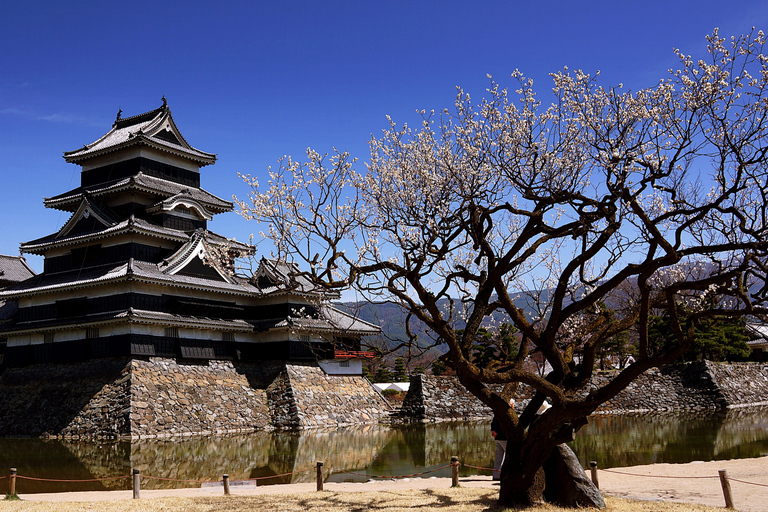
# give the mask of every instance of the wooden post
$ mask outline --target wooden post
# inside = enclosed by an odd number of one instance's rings
[[[317,479],[317,491],[322,491],[323,489],[323,477],[322,472],[323,462],[321,461],[317,461],[316,463]]]
[[[140,499],[140,474],[139,469],[133,468],[133,499]]]
[[[16,481],[17,469],[15,468],[10,468],[9,485],[9,495],[11,496],[15,496],[16,494]]]
[[[590,461],[591,479],[596,488],[599,489],[599,485],[597,469],[597,461]]]
[[[718,471],[722,488],[726,506],[726,508],[731,509],[735,509],[731,493],[731,489],[726,470],[720,470]]]
[[[457,456],[452,456],[451,459],[452,484],[453,488],[459,487],[459,460]]]
[[[223,481],[224,495],[230,495],[229,479],[229,475],[224,473],[223,477]]]

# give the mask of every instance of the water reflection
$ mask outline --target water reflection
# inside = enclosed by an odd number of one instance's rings
[[[324,461],[324,475],[328,481],[365,481],[371,476],[399,476],[431,470],[448,464],[454,454],[466,465],[491,467],[494,448],[487,423],[475,423],[449,423],[392,427],[380,425],[325,431],[262,433],[237,436],[159,440],[96,442],[29,439],[0,439],[0,472],[16,466],[20,475],[30,477],[81,480],[129,475],[132,468],[138,468],[142,474],[168,479],[191,480],[218,480],[225,472],[234,480],[273,476],[257,483],[263,485],[314,481],[316,460]],[[624,416],[598,416],[591,418],[572,445],[583,464],[596,459],[603,468],[655,463],[754,457],[768,454],[768,408],[687,414],[655,414]],[[130,479],[67,483],[21,480],[16,484],[21,493],[85,490],[129,489]],[[142,488],[189,487],[190,483],[143,479]],[[450,469],[443,469],[429,476],[449,476]],[[478,474],[477,470],[464,467],[463,475]],[[0,492],[7,491],[7,480],[0,482]]]
[[[698,460],[702,461],[757,457],[768,454],[768,411],[764,408],[745,408],[725,411],[711,411],[696,413],[656,414],[591,417],[588,425],[583,428],[571,446],[585,465],[592,460],[598,461],[600,467],[608,468],[657,463],[682,463]]]

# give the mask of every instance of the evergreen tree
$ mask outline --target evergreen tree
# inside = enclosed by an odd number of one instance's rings
[[[404,358],[399,357],[395,359],[394,371],[392,377],[394,382],[404,382],[408,380],[408,377],[406,365]]]

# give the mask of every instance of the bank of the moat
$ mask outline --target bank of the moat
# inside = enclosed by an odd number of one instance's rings
[[[251,363],[217,361],[189,363],[179,360],[159,358],[114,358],[67,364],[46,364],[6,369],[0,376],[0,437],[15,436],[86,438],[112,437],[137,438],[235,433],[282,429],[327,428],[394,421],[417,422],[487,419],[492,413],[465,390],[454,377],[414,376],[401,410],[393,411],[387,401],[361,376],[326,375],[317,364],[288,364],[283,362]],[[730,364],[701,361],[649,370],[597,412],[613,414],[653,411],[694,411],[768,404],[768,365],[757,363]],[[591,384],[598,385],[611,373],[598,373]],[[530,396],[522,389],[518,397],[522,403]]]
[[[706,361],[671,365],[647,371],[611,400],[602,405],[597,414],[616,414],[657,411],[694,411],[768,404],[768,363],[717,363]],[[455,377],[416,376],[411,379],[410,389],[397,416],[401,421],[422,421],[426,422],[462,419],[483,419],[491,417],[491,410],[483,405],[465,390]],[[600,386],[613,376],[616,372],[599,372],[593,377],[590,387]],[[531,397],[530,389],[522,385],[516,397],[521,404]]]

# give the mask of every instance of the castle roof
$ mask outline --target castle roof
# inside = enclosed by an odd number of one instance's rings
[[[133,176],[91,186],[85,187],[79,187],[54,197],[44,199],[45,206],[66,211],[72,211],[77,208],[84,194],[89,194],[95,198],[128,190],[136,190],[157,195],[164,198],[168,198],[184,193],[203,205],[208,209],[217,212],[228,212],[233,210],[233,203],[222,199],[200,188],[192,187],[139,172]]]
[[[381,328],[374,324],[362,320],[333,307],[325,305],[321,307],[320,318],[313,318],[299,315],[299,313],[287,316],[260,320],[252,322],[257,330],[280,329],[288,329],[300,331],[325,332],[343,333],[350,335],[366,335],[377,334],[381,332]]]
[[[51,248],[75,245],[86,242],[93,242],[121,234],[140,234],[173,241],[184,242],[190,237],[183,231],[153,224],[145,220],[132,216],[122,221],[109,225],[95,231],[86,233],[80,233],[70,236],[66,230],[79,219],[76,213],[59,232],[31,241],[21,244],[20,247],[23,252],[33,254],[43,254]]]
[[[35,275],[35,273],[29,266],[23,256],[16,256],[0,255],[0,288],[15,283],[23,281]]]
[[[166,101],[163,96],[163,105],[155,110],[127,118],[121,118],[121,110],[111,129],[103,136],[94,142],[86,145],[77,150],[64,152],[64,157],[67,162],[81,165],[87,160],[133,146],[144,146],[185,158],[194,162],[199,166],[212,165],[216,160],[216,155],[199,150],[188,144],[175,125]]]

